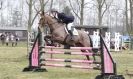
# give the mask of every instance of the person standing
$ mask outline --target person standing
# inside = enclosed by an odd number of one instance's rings
[[[10,37],[11,38],[12,48],[14,46],[15,42],[15,37],[12,33]]]
[[[5,34],[3,33],[2,32],[1,37],[0,35],[2,45],[6,44],[5,43]]]
[[[19,40],[18,34],[17,33],[13,36],[15,36],[15,45],[16,47]]]
[[[8,33],[6,33],[5,42],[6,42],[6,46],[8,46],[10,37]]]

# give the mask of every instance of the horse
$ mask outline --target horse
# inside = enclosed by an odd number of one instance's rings
[[[91,45],[90,36],[89,38],[88,34],[81,30],[76,30],[78,31],[78,35],[74,35],[73,38],[73,40],[71,40],[70,36],[65,29],[66,28],[66,24],[58,22],[59,21],[55,18],[43,12],[42,11],[40,19],[38,25],[39,23],[39,28],[41,31],[42,33],[43,31],[43,29],[46,25],[50,28],[51,32],[51,40],[55,42],[62,43],[60,44],[66,45],[66,44],[71,46],[78,47],[89,47],[93,46]],[[83,52],[91,52],[91,50],[80,50]],[[87,54],[86,56],[89,61],[90,59],[88,55]]]

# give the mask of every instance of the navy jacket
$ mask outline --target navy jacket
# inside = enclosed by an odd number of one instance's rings
[[[69,16],[64,13],[58,13],[58,19],[62,21],[64,23],[69,24],[67,23],[72,23],[74,20],[74,16]]]

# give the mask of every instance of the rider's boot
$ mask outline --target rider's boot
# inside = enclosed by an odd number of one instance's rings
[[[73,41],[74,40],[74,36],[72,30],[68,30],[68,31],[70,35],[70,40]]]

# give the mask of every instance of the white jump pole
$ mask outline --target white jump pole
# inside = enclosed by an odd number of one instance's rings
[[[99,33],[98,31],[94,31],[93,34],[93,41],[92,39],[93,43],[93,48],[99,48],[99,44],[100,40]]]
[[[106,32],[105,35],[105,43],[109,51],[110,51],[110,32]]]
[[[120,48],[120,35],[121,37],[120,33],[115,33],[115,51],[120,51],[119,46]]]

